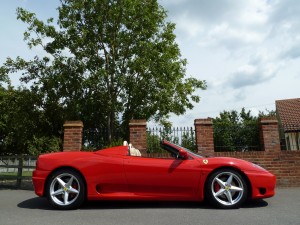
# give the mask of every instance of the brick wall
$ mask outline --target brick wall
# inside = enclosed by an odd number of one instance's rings
[[[82,135],[83,125],[82,121],[66,121],[64,125],[64,136],[63,147],[63,151],[80,151],[82,147]]]
[[[268,118],[260,118],[259,122],[260,132],[260,136],[261,144],[263,147],[262,151],[263,150],[269,152],[280,152],[281,150],[280,144],[280,140],[278,128],[278,122],[276,118],[270,117]]]
[[[214,147],[213,128],[213,123],[211,118],[207,118],[209,119],[197,119],[194,121],[196,137],[196,145],[198,149],[199,154],[207,156],[212,156],[214,152]]]
[[[232,157],[243,159],[260,165],[276,175],[277,179],[277,185],[286,187],[291,186],[300,186],[300,151],[281,151],[280,147],[277,121],[273,118],[265,118],[261,119],[259,125],[260,129],[261,143],[263,147],[262,151],[248,152],[214,152],[213,129],[212,119],[208,118],[209,119],[199,119],[195,120],[196,143],[198,148],[198,152],[203,156]],[[65,130],[64,135],[64,151],[79,151],[82,146],[82,131],[83,125],[81,121],[67,121],[64,125]],[[131,120],[129,124],[130,132],[130,142],[144,154],[146,154],[146,127],[147,125],[146,120]]]
[[[265,168],[277,176],[277,186],[285,187],[296,186],[300,186],[300,151],[281,151],[278,129],[278,121],[274,118],[262,118],[259,122],[260,132],[262,151],[246,152],[214,152],[213,127],[212,118],[208,118],[206,119],[198,119],[194,120],[196,137],[196,143],[199,153],[204,156],[231,157],[243,159],[257,164]],[[144,150],[146,149],[146,120],[132,120],[130,123],[130,140],[133,145]]]
[[[221,157],[231,157],[243,159],[257,164],[259,165],[276,175],[277,179],[277,186],[286,187],[300,187],[300,151],[289,151],[273,152],[257,151],[255,152],[215,152],[214,156]]]
[[[208,121],[211,119],[201,119],[195,120],[196,139],[199,153],[205,156],[228,157],[240,158],[257,164],[263,167],[277,176],[277,186],[285,187],[296,186],[300,187],[300,151],[281,151],[277,120],[274,118],[263,118],[259,121],[261,145],[263,146],[262,151],[248,152],[214,152],[214,146],[211,146],[211,138],[213,135],[213,130],[212,123],[206,122],[205,124],[204,121]],[[198,130],[202,128],[202,131]]]
[[[147,124],[146,120],[131,120],[129,124],[130,134],[130,142],[133,146],[141,151],[141,153],[145,155],[146,153],[147,146],[146,143],[146,128]]]

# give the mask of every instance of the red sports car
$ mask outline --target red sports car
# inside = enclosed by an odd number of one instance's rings
[[[133,200],[194,201],[201,201],[206,199],[218,208],[236,208],[242,205],[247,198],[267,198],[274,195],[276,177],[266,170],[257,165],[240,159],[220,157],[210,158],[204,158],[184,148],[163,140],[160,147],[169,153],[170,157],[158,158],[143,157],[139,151],[131,146],[121,146],[109,148],[93,152],[66,152],[46,154],[39,156],[36,167],[32,177],[35,191],[38,196],[45,196],[51,205],[60,209],[71,209],[79,207],[86,200]]]

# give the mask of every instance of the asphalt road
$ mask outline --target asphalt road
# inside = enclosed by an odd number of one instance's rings
[[[278,189],[275,197],[268,199],[248,202],[245,206],[239,209],[229,210],[216,210],[206,203],[176,202],[92,202],[87,203],[81,208],[77,210],[67,211],[61,211],[52,209],[48,204],[46,199],[42,198],[36,197],[33,191],[15,190],[0,190],[0,225],[57,225],[61,224],[84,225],[88,224],[115,225],[132,225],[139,224],[155,225],[182,224],[187,225],[192,224],[215,225],[233,225],[237,224],[250,225],[300,225],[300,188],[289,188],[287,189]]]

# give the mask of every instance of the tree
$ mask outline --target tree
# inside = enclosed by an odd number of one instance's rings
[[[266,117],[277,117],[277,115],[276,110],[271,110],[265,109],[265,111],[259,111],[259,115],[258,116],[259,118]]]
[[[27,154],[36,155],[40,153],[60,150],[61,146],[60,136],[54,123],[49,124],[49,123],[46,117],[45,111],[40,110],[38,104],[39,101],[38,96],[34,95],[30,90],[20,87],[16,90],[9,85],[7,89],[0,87],[0,111],[1,109],[0,117],[0,154]]]
[[[224,111],[220,113],[219,117],[213,118],[214,133],[214,137],[215,147],[216,151],[242,151],[257,150],[260,148],[260,144],[258,124],[258,118],[251,115],[251,111],[246,111],[243,107],[239,114],[236,110],[228,111]]]
[[[56,26],[52,17],[45,22],[38,19],[35,14],[21,8],[17,9],[18,18],[28,24],[28,29],[24,34],[24,38],[30,48],[40,46],[46,52],[44,57],[35,56],[30,62],[20,58],[13,60],[8,58],[1,70],[8,74],[18,71],[23,73],[21,81],[31,85],[31,89],[36,95],[41,96],[43,104],[60,113],[60,117],[64,119],[80,119],[84,121],[85,127],[102,128],[107,128],[109,141],[114,138],[116,131],[120,124],[126,132],[129,120],[142,118],[159,120],[163,118],[167,118],[170,113],[183,114],[187,109],[193,109],[193,102],[199,102],[200,97],[193,93],[198,89],[206,89],[206,82],[191,77],[185,79],[185,72],[186,60],[181,58],[180,49],[176,43],[174,34],[175,24],[170,22],[166,22],[167,12],[158,4],[157,0],[62,0],[59,9],[59,16]]]

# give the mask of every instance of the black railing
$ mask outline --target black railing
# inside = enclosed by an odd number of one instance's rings
[[[256,123],[246,124],[248,125],[242,124],[236,124],[234,125],[230,124],[214,123],[213,127],[214,131],[214,147],[216,152],[220,152],[237,151],[241,152],[250,151],[261,151],[262,149],[260,142],[260,136],[259,127]]]
[[[157,127],[153,128],[147,128],[147,152],[150,153],[161,153],[165,152],[160,149],[160,141],[162,140],[166,140],[178,145],[189,149],[192,151],[196,152],[197,150],[195,134],[195,130],[191,127],[175,128],[160,128]]]
[[[119,145],[122,145],[123,141],[122,134],[121,132],[114,132],[112,136],[113,137],[109,137],[109,133],[107,129],[103,128],[102,129],[96,128],[87,128],[83,130],[83,142],[82,142],[84,151],[85,150],[96,150]]]

